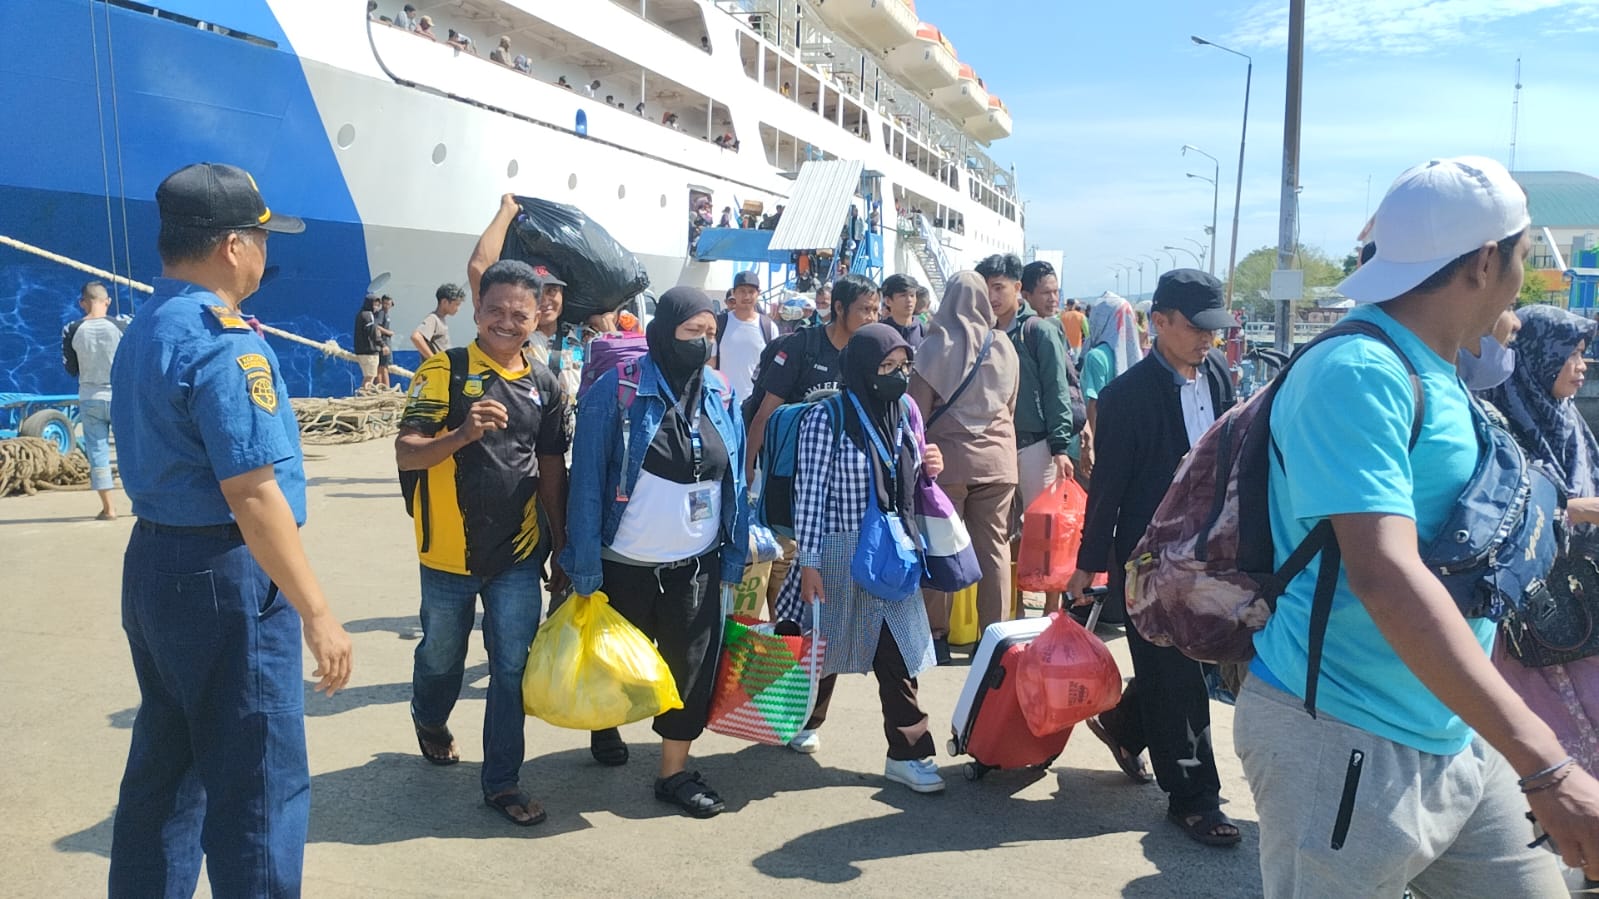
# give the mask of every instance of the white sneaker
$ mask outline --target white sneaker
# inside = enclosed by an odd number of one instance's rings
[[[804,754],[814,754],[819,750],[821,743],[818,731],[813,729],[801,729],[787,745],[791,750]]]
[[[916,792],[923,793],[942,792],[945,788],[945,783],[932,759],[910,760],[901,760],[887,759],[885,766],[885,775],[888,780],[904,785]]]

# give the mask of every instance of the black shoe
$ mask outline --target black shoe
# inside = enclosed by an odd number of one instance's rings
[[[698,772],[683,771],[668,778],[657,779],[654,789],[657,800],[674,804],[692,817],[703,819],[713,817],[721,813],[725,807],[719,795],[705,784]]]
[[[949,643],[947,637],[936,637],[933,641],[933,648],[935,656],[935,661],[938,666],[948,666],[953,664]]]
[[[625,765],[629,759],[629,749],[616,728],[591,732],[591,754],[596,761],[603,765],[615,767]]]

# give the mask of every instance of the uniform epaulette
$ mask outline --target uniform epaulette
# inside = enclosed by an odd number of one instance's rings
[[[224,331],[250,331],[249,325],[238,312],[225,305],[210,305],[205,307],[209,314],[214,317]]]

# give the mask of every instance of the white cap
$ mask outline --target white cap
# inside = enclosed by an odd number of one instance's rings
[[[1369,237],[1375,244],[1375,256],[1339,284],[1339,292],[1359,303],[1382,303],[1405,294],[1461,256],[1525,230],[1531,225],[1525,192],[1500,163],[1484,157],[1466,156],[1429,161],[1405,171],[1389,189],[1373,218]]]

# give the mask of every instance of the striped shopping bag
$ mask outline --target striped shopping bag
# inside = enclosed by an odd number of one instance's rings
[[[815,625],[815,608],[807,603],[812,609],[813,626],[808,633],[793,636],[775,633],[778,625],[735,616],[729,617],[723,632],[723,652],[714,686],[707,727],[718,733],[765,744],[782,745],[792,740],[809,719],[816,701],[825,643]]]

